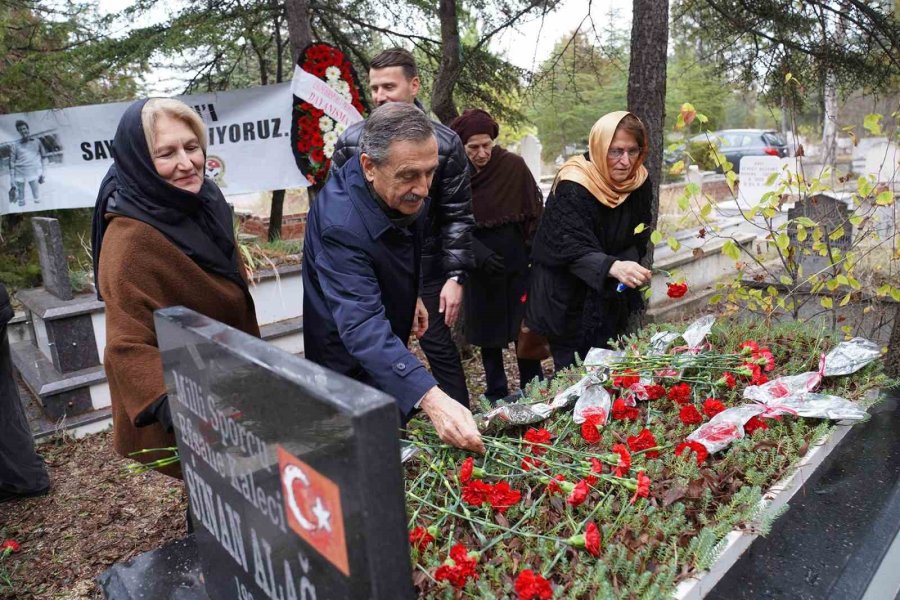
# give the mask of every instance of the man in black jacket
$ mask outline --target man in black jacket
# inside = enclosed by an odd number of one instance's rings
[[[474,221],[471,205],[471,190],[465,152],[456,133],[440,123],[434,123],[439,149],[439,165],[429,192],[431,203],[426,219],[421,268],[422,294],[421,299],[429,314],[429,328],[420,340],[420,344],[430,364],[433,375],[446,394],[468,407],[468,391],[458,351],[452,339],[450,329],[458,318],[463,296],[463,286],[468,271],[474,268],[474,257],[471,246]],[[424,110],[416,98],[420,85],[416,64],[412,54],[400,47],[381,52],[370,62],[369,83],[374,103],[379,106],[387,102],[404,102],[413,104]],[[348,127],[338,141],[332,159],[338,168],[357,154],[363,121]]]

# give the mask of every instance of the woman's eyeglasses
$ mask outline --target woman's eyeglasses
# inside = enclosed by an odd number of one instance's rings
[[[637,158],[641,155],[641,149],[633,149],[627,150],[619,148],[614,148],[609,150],[608,151],[608,156],[613,159],[617,160],[623,158],[627,152],[629,159],[633,160]]]

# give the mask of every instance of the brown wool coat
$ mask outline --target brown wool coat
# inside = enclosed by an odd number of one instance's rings
[[[113,432],[116,451],[123,456],[141,449],[175,446],[175,435],[166,433],[158,423],[138,428],[133,422],[142,411],[167,392],[153,320],[153,310],[181,305],[255,336],[260,336],[255,313],[241,289],[234,283],[220,276],[203,270],[155,228],[138,220],[110,215],[111,220],[103,240],[99,263],[99,287],[106,305],[106,345],[104,363],[112,400]],[[137,458],[148,463],[163,455],[147,454]],[[180,468],[168,468],[162,472],[175,476],[180,476]]]

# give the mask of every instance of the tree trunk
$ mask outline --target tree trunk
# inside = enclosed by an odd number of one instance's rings
[[[461,68],[460,55],[461,51],[456,0],[439,0],[439,15],[441,24],[442,58],[434,82],[432,97],[432,110],[442,123],[448,124],[459,115],[453,99],[453,91],[460,74]]]
[[[281,231],[283,216],[283,209],[285,194],[285,189],[280,189],[272,192],[272,199],[268,232],[267,239],[271,242],[275,241],[281,238]]]
[[[833,168],[836,161],[838,120],[839,116],[837,79],[834,69],[829,67],[825,74],[823,85],[824,110],[822,142],[822,151],[823,165]],[[833,40],[828,40],[828,31],[823,31],[825,44],[832,44],[836,47],[842,47],[846,38],[843,17],[838,17]],[[842,4],[840,8],[848,8]]]
[[[822,145],[822,157],[823,165],[833,167],[836,159],[836,151],[838,108],[837,88],[836,77],[833,70],[829,69],[825,75],[823,95],[824,97],[824,107]]]
[[[285,14],[288,26],[292,60],[292,66],[297,63],[301,51],[312,43],[312,34],[310,21],[309,0],[285,0]],[[281,231],[283,216],[283,207],[285,195],[285,190],[273,190],[268,233],[267,237],[270,242],[281,238]],[[276,19],[275,28],[275,37],[278,56],[276,79],[281,82],[283,75],[283,69],[281,63],[281,46],[280,19]]]
[[[628,109],[640,118],[646,126],[649,135],[648,146],[648,155],[645,161],[652,183],[651,226],[656,227],[659,206],[659,183],[661,172],[664,137],[663,132],[665,113],[666,75],[668,35],[668,19],[669,7],[668,0],[634,0],[628,87]],[[645,310],[632,315],[628,326],[633,330],[643,325]],[[653,263],[653,244],[648,242],[648,250],[643,262],[647,267]]]
[[[312,43],[312,34],[310,18],[309,0],[285,0],[285,11],[288,28],[292,54],[292,61],[295,65],[299,57],[300,52],[307,46]]]

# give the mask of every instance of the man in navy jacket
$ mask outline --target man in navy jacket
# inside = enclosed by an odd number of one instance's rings
[[[433,123],[438,144],[438,168],[429,190],[430,202],[423,214],[424,228],[421,263],[421,299],[429,315],[429,327],[421,337],[419,343],[442,390],[465,406],[469,406],[469,394],[459,352],[453,339],[451,329],[459,316],[463,297],[463,287],[468,273],[475,268],[473,231],[475,224],[472,209],[468,162],[461,142],[454,131],[439,123]],[[381,52],[370,61],[369,86],[373,101],[378,106],[391,102],[407,102],[425,110],[416,98],[421,86],[416,61],[410,52],[401,48],[392,48]],[[363,121],[348,127],[338,140],[332,158],[334,166],[340,167],[358,154]]]
[[[470,411],[441,390],[432,376],[405,345],[411,332],[421,335],[428,327],[428,313],[418,302],[423,215],[427,210],[428,190],[438,165],[438,147],[432,123],[422,111],[406,103],[390,103],[376,109],[366,122],[360,140],[359,154],[335,170],[309,210],[303,257],[305,356],[310,360],[375,387],[394,397],[405,420],[419,407],[429,416],[442,440],[459,447],[483,452],[483,445]]]

